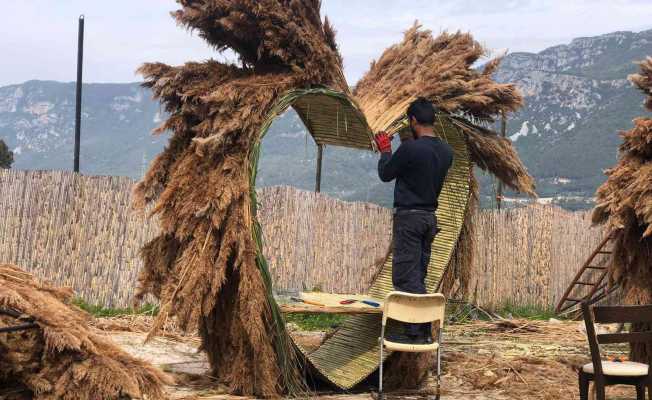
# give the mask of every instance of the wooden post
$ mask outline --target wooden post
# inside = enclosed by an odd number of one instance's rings
[[[73,170],[78,173],[80,169],[80,132],[81,112],[82,90],[82,76],[83,54],[84,26],[84,15],[80,15],[78,22],[78,47],[77,70],[76,92],[75,121],[74,155],[74,166]]]
[[[321,188],[322,163],[323,155],[323,145],[318,143],[317,148],[317,156],[316,177],[316,181],[315,192],[319,193]]]
[[[503,185],[502,181],[499,181],[498,184],[496,199],[497,201],[497,206],[498,210],[501,210],[501,204],[503,196]],[[505,138],[506,134],[506,117],[504,112],[505,111],[501,112],[501,137]]]

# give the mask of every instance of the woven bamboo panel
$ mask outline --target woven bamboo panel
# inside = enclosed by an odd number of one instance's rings
[[[298,190],[287,185],[259,189],[258,219],[263,229],[263,253],[267,260],[276,291],[320,291],[330,293],[362,293],[367,291],[380,263],[386,255],[390,244],[391,232],[391,213],[389,209],[368,203],[339,201],[324,194]]]
[[[367,126],[363,116],[348,100],[338,97],[309,92],[297,99],[292,105],[295,110],[318,144],[332,145],[371,150],[372,136],[370,130]]]
[[[555,207],[540,205],[533,205],[517,209],[497,211],[491,210],[480,212],[474,219],[476,233],[473,269],[470,300],[486,309],[496,309],[508,303],[514,305],[538,306],[542,308],[551,308],[557,303],[575,274],[598,243],[602,240],[604,233],[603,228],[591,226],[591,212],[571,212]]]

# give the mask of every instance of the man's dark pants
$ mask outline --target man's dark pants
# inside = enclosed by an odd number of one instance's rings
[[[420,210],[399,210],[395,212],[393,222],[393,256],[392,273],[393,285],[396,290],[410,293],[421,294],[426,294],[425,280],[431,253],[431,245],[437,232],[437,221],[433,212]],[[409,336],[430,336],[431,323],[419,324],[405,323],[405,334]]]

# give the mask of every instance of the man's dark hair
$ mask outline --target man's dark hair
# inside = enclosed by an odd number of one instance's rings
[[[420,97],[414,101],[410,104],[407,110],[407,114],[408,118],[415,117],[416,121],[420,124],[425,125],[433,125],[435,118],[435,108],[431,102],[427,98]]]

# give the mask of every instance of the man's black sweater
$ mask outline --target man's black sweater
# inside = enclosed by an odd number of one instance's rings
[[[396,179],[394,194],[394,207],[398,209],[417,209],[429,211],[435,211],[438,205],[437,199],[441,191],[448,170],[452,164],[453,156],[452,148],[439,138],[427,136],[402,143],[394,154],[388,152],[382,153],[378,165],[378,173],[381,180],[387,182]]]

